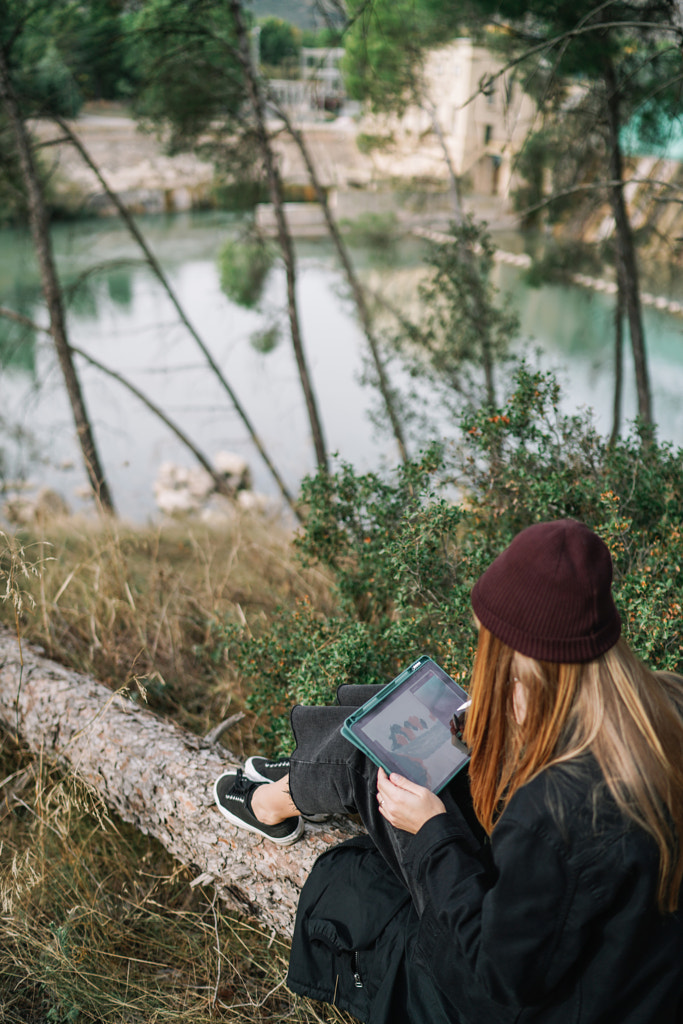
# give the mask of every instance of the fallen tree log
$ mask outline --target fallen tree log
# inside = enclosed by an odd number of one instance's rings
[[[39,649],[19,643],[16,635],[0,627],[0,723],[25,741],[30,749],[71,768],[125,820],[158,840],[180,863],[191,867],[195,877],[192,884],[214,885],[221,900],[283,935],[291,935],[299,891],[317,856],[331,845],[360,830],[352,822],[338,818],[321,825],[307,824],[304,839],[286,849],[231,826],[218,812],[213,799],[213,784],[218,774],[237,761],[227,749],[182,729],[134,703],[126,693],[115,693],[89,676],[67,669],[43,656]]]

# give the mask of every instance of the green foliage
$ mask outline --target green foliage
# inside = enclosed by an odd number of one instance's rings
[[[350,26],[345,35],[345,55],[342,66],[349,94],[352,98],[368,100],[374,110],[395,110],[401,112],[419,91],[419,71],[426,47],[438,45],[453,37],[459,31],[462,16],[460,6],[440,0],[375,0],[370,5],[363,0],[350,0],[347,4]]]
[[[683,451],[653,441],[645,429],[610,445],[596,433],[589,416],[566,416],[559,413],[560,390],[552,374],[531,373],[524,365],[516,376],[515,387],[505,407],[492,416],[483,410],[463,418],[462,426],[469,439],[469,451],[461,465],[472,513],[486,523],[487,535],[500,537],[500,546],[531,521],[568,516],[585,521],[606,539],[614,557],[616,598],[623,614],[625,634],[639,654],[657,668],[683,670],[683,646],[680,629],[683,541]]]
[[[374,473],[359,475],[344,463],[336,475],[319,474],[304,481],[302,497],[308,508],[307,526],[296,542],[303,564],[323,566],[334,573],[337,611],[325,616],[305,597],[292,606],[280,608],[267,633],[248,638],[240,628],[230,625],[215,626],[211,642],[215,659],[230,658],[248,678],[248,703],[259,715],[263,733],[271,746],[285,750],[292,741],[288,729],[288,712],[293,703],[332,702],[336,687],[343,682],[384,682],[406,661],[406,652],[428,650],[457,677],[465,678],[468,668],[455,657],[462,652],[471,659],[473,632],[468,608],[469,590],[475,579],[459,571],[457,532],[463,511],[435,495],[443,454],[433,447],[418,461],[399,467],[390,481]],[[262,713],[269,708],[267,721]]]
[[[306,599],[281,607],[265,629],[256,636],[235,625],[214,624],[209,646],[215,661],[236,665],[246,679],[250,705],[259,715],[263,735],[273,751],[289,749],[288,711],[293,703],[331,702],[341,682],[387,682],[405,663],[422,652],[430,653],[456,678],[467,682],[475,640],[468,594],[479,575],[520,529],[537,521],[571,516],[585,521],[607,541],[615,562],[615,595],[624,620],[624,633],[638,653],[656,668],[683,671],[683,639],[680,632],[683,561],[683,454],[638,433],[611,447],[597,434],[588,416],[565,416],[559,411],[560,389],[552,375],[532,371],[523,364],[516,372],[509,397],[500,408],[468,413],[462,417],[454,456],[435,446],[387,478],[374,473],[358,474],[344,463],[336,473],[307,477],[302,488],[308,518],[295,543],[305,566],[320,566],[332,574],[337,607],[328,614]],[[443,483],[455,479],[466,500],[457,505],[443,497]]]
[[[547,168],[556,156],[555,147],[548,131],[542,130],[529,134],[516,158],[516,171],[524,182],[514,193],[515,208],[524,215],[526,228],[536,226],[541,212],[537,207],[542,203],[545,197],[545,180]]]
[[[24,116],[48,116],[54,113],[69,117],[76,115],[85,99],[117,99],[131,89],[131,77],[125,69],[127,50],[125,3],[121,0],[91,0],[86,4],[65,0],[33,0],[29,5],[22,0],[4,0],[0,5],[0,38],[10,70],[14,89]]]
[[[133,101],[136,114],[159,126],[171,129],[170,150],[191,148],[201,135],[226,136],[237,129],[245,96],[242,73],[235,57],[236,40],[232,18],[227,5],[219,0],[196,0],[191,4],[180,4],[173,0],[151,0],[131,13],[128,60],[139,69],[140,88]]]
[[[301,42],[304,47],[311,48],[330,48],[342,46],[344,42],[342,30],[329,25],[316,29],[303,29],[301,32]]]
[[[365,245],[382,250],[392,246],[397,240],[400,229],[398,219],[395,213],[391,212],[386,213],[366,212],[351,220],[343,220],[340,225],[351,244]]]
[[[238,239],[228,239],[221,249],[218,258],[221,288],[232,301],[249,308],[256,306],[261,296],[266,278],[272,266],[274,257],[272,250],[257,235]]]
[[[467,218],[460,225],[452,224],[448,240],[429,244],[426,259],[429,274],[420,288],[421,307],[424,311],[421,321],[394,339],[414,376],[428,380],[431,391],[430,405],[445,404],[457,414],[464,402],[476,405],[483,401],[494,402],[494,373],[496,365],[505,357],[509,344],[517,333],[517,317],[498,298],[497,290],[491,280],[494,246],[484,227]]]
[[[28,216],[27,200],[18,156],[12,135],[5,120],[0,116],[0,225],[5,226],[9,224],[25,222]]]
[[[124,0],[89,0],[86,4],[69,2],[50,5],[56,14],[62,6],[62,13],[57,24],[51,26],[53,45],[66,65],[80,93],[86,100],[99,99],[113,100],[127,94],[132,85],[125,67],[127,44],[124,15],[126,6]]]
[[[301,33],[296,27],[279,18],[271,17],[263,20],[260,25],[260,57],[262,64],[273,67],[278,67],[284,64],[298,61],[301,48]]]
[[[517,195],[520,209],[541,202],[548,183],[543,181],[545,168],[551,181],[551,193],[559,195],[548,211],[555,220],[575,209],[582,198],[586,205],[604,201],[603,182],[613,176],[614,149],[620,144],[605,129],[613,118],[625,125],[635,114],[640,132],[651,143],[662,140],[680,109],[679,85],[683,63],[679,42],[676,4],[671,0],[654,0],[644,5],[618,0],[603,7],[587,0],[570,3],[541,0],[477,0],[471,5],[481,18],[494,17],[506,21],[508,30],[494,37],[497,46],[507,58],[514,58],[523,85],[547,117],[541,133],[531,136],[520,157],[519,170],[528,183]],[[598,193],[576,188],[593,181],[601,187]]]
[[[532,265],[525,276],[527,283],[534,287],[538,287],[545,283],[566,283],[571,280],[571,275],[581,273],[601,276],[605,274],[605,253],[594,245],[578,240],[559,240],[549,238],[541,253],[534,258]]]
[[[356,144],[359,151],[365,155],[375,150],[383,150],[388,148],[393,145],[394,141],[393,134],[384,135],[361,133],[356,134]]]
[[[280,326],[276,323],[264,329],[250,334],[250,344],[253,349],[263,355],[269,354],[276,348],[280,340]]]

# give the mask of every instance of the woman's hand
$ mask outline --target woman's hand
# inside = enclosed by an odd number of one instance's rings
[[[395,827],[413,834],[417,833],[424,823],[435,816],[446,812],[445,806],[439,797],[428,789],[412,782],[396,773],[389,776],[380,767],[377,779],[377,796],[380,812],[389,823]]]

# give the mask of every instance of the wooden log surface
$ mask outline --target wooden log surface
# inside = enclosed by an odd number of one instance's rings
[[[195,884],[215,885],[219,898],[281,934],[291,935],[299,891],[317,856],[332,845],[360,830],[352,822],[338,817],[322,825],[306,824],[306,834],[298,843],[284,848],[229,824],[214,805],[213,781],[227,766],[239,764],[228,750],[182,729],[134,703],[125,693],[115,693],[91,677],[68,669],[46,658],[39,649],[22,642],[23,672],[17,635],[0,627],[0,723],[23,739],[31,749],[72,769],[126,821],[159,840],[179,862],[192,868]]]

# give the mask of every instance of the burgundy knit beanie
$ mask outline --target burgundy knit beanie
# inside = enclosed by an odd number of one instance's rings
[[[497,637],[518,652],[538,660],[571,663],[591,661],[607,651],[617,642],[621,631],[621,622],[611,594],[612,564],[609,550],[602,540],[585,525],[575,520],[567,519],[535,524],[521,531],[482,575],[473,589],[471,597],[473,609],[481,624]]]

